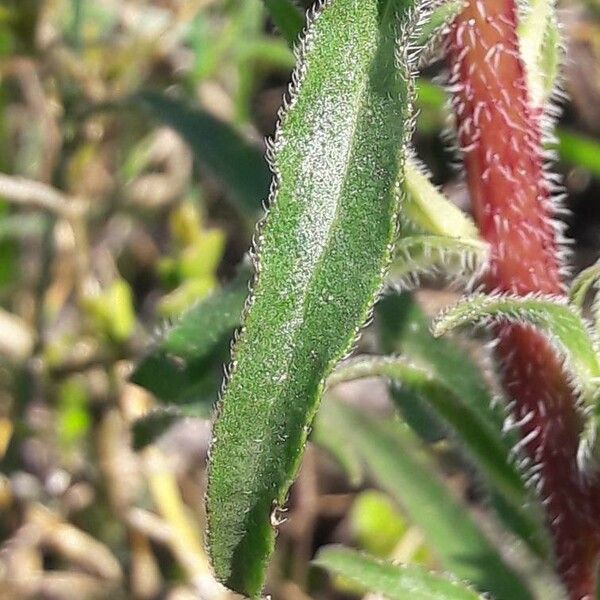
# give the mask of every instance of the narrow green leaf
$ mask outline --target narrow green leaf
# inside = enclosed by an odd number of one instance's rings
[[[440,236],[474,240],[480,240],[477,228],[471,218],[448,200],[431,182],[424,168],[413,159],[405,163],[405,184],[407,191],[407,199],[403,216],[427,233]]]
[[[445,339],[435,339],[431,334],[428,318],[415,300],[408,294],[388,294],[378,304],[377,309],[379,334],[383,352],[387,354],[402,354],[419,366],[429,371],[455,392],[499,432],[502,428],[504,416],[501,410],[492,408],[492,399],[486,383],[482,375],[480,366],[475,364],[473,360],[463,348]]]
[[[427,275],[442,274],[448,277],[464,277],[469,279],[476,278],[481,271],[486,266],[488,257],[488,244],[477,238],[460,238],[432,235],[409,235],[399,240],[396,245],[394,262],[390,270],[390,279],[404,290],[418,287],[420,276]]]
[[[147,389],[165,403],[176,403],[201,402],[210,407],[215,397],[222,371],[222,362],[227,359],[223,350],[234,329],[240,325],[242,309],[248,292],[249,273],[244,269],[233,282],[205,298],[182,315],[174,325],[169,326],[150,352],[139,362],[130,378],[132,382]]]
[[[574,380],[574,384],[581,390],[583,400],[589,405],[593,405],[600,381],[600,361],[598,355],[598,344],[577,309],[569,305],[561,297],[525,296],[527,297],[474,295],[466,298],[439,316],[434,323],[432,329],[435,336],[441,336],[451,330],[464,325],[477,323],[487,325],[496,322],[512,322],[532,326],[544,333],[560,354],[564,357],[567,368]]]
[[[415,392],[433,408],[456,432],[469,451],[471,456],[496,488],[514,505],[520,506],[527,500],[520,475],[510,460],[500,431],[496,430],[451,388],[447,386],[431,372],[412,363],[405,358],[397,356],[390,357],[361,357],[348,361],[340,366],[328,379],[328,386],[333,386],[341,382],[370,377],[387,377],[399,385],[405,386]]]
[[[295,79],[298,83],[275,137],[273,161],[277,184],[270,212],[259,236],[258,274],[240,337],[235,346],[231,373],[215,424],[207,496],[209,550],[216,576],[233,589],[254,598],[259,595],[275,535],[269,519],[273,510],[285,503],[288,490],[297,471],[308,432],[322,392],[323,380],[349,349],[370,310],[390,261],[400,200],[398,187],[405,149],[411,131],[412,83],[407,56],[407,31],[414,30],[412,6],[402,0],[338,0],[327,2],[309,26]]]
[[[270,176],[267,164],[260,150],[242,138],[240,134],[228,124],[215,118],[207,112],[197,108],[192,108],[183,102],[155,92],[145,92],[139,95],[144,105],[149,108],[155,117],[178,132],[191,148],[197,161],[224,185],[244,210],[252,216],[255,215],[268,195],[270,180]]]
[[[556,19],[554,0],[528,0],[526,7],[526,13],[520,21],[518,29],[520,52],[526,67],[528,86],[530,98],[534,106],[539,107],[543,106],[551,94],[557,77],[561,51],[560,36]]]
[[[334,412],[339,427],[351,438],[373,477],[400,505],[404,512],[422,532],[428,546],[438,557],[442,566],[463,579],[470,582],[481,592],[488,592],[498,600],[530,600],[531,596],[520,580],[504,562],[495,548],[481,531],[464,506],[450,494],[445,485],[440,482],[435,468],[419,442],[406,427],[394,422],[377,420],[363,412],[329,398],[323,408]]]
[[[372,556],[339,546],[330,546],[320,550],[313,563],[358,585],[366,592],[372,592],[383,595],[390,600],[460,600],[482,600],[482,597],[457,580],[444,575],[435,574],[415,565],[400,565],[378,559]]]
[[[329,454],[343,471],[352,486],[357,487],[364,481],[364,469],[359,457],[354,447],[352,440],[337,428],[337,424],[329,418],[331,416],[329,412],[325,410],[320,410],[315,419],[310,438],[311,442]]]
[[[493,431],[503,445],[506,457],[518,440],[514,431],[503,432],[504,412],[500,404],[494,401],[482,374],[482,366],[475,363],[467,351],[454,341],[433,337],[430,331],[429,320],[419,305],[410,294],[389,294],[379,302],[377,309],[377,319],[379,335],[383,351],[387,353],[401,353],[417,365],[429,372],[457,395],[486,425],[486,430]],[[523,540],[536,555],[543,557],[548,556],[549,544],[547,532],[539,515],[540,511],[533,497],[525,504],[516,505],[491,486],[491,491],[494,505],[502,508],[498,515],[507,527]],[[433,429],[434,440],[444,428],[437,413],[433,411],[430,403],[412,390],[391,384],[391,395],[403,418],[424,439],[430,441]],[[527,494],[526,484],[522,482],[522,495]]]
[[[579,391],[582,402],[589,415],[580,440],[577,458],[579,466],[586,474],[600,470],[600,362],[598,343],[595,337],[575,307],[566,303],[562,298],[546,297],[474,296],[463,301],[440,316],[434,326],[433,330],[435,335],[442,335],[451,329],[470,323],[489,324],[495,322],[510,321],[532,326],[543,332],[564,359],[566,369],[571,376],[574,387]]]
[[[273,21],[283,36],[292,48],[299,39],[304,25],[304,18],[302,13],[292,0],[263,0]]]

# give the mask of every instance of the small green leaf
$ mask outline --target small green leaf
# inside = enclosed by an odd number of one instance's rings
[[[430,405],[456,432],[469,451],[472,457],[493,484],[512,503],[518,506],[525,502],[526,496],[522,481],[518,472],[510,460],[500,431],[496,430],[488,423],[458,394],[430,371],[415,365],[403,357],[359,357],[343,364],[328,378],[328,386],[333,386],[341,382],[370,377],[385,377],[393,380],[396,384],[407,387]]]
[[[593,309],[596,331],[600,331],[600,296],[597,294],[600,281],[600,261],[599,261],[579,273],[572,283],[569,292],[570,302],[580,310],[582,310],[587,295],[591,288],[594,288],[595,295],[593,303]]]
[[[130,378],[132,382],[149,390],[161,401],[169,403],[179,403],[200,402],[209,406],[216,397],[216,392],[222,371],[222,364],[226,357],[223,350],[234,329],[240,325],[242,309],[248,292],[248,283],[249,273],[243,269],[238,277],[229,285],[211,294],[181,316],[174,325],[168,327],[149,354],[140,361]]]
[[[342,547],[330,546],[320,550],[313,563],[358,585],[365,591],[384,595],[390,600],[460,600],[484,600],[479,595],[457,580],[444,575],[435,574],[415,565],[399,565]]]
[[[233,197],[250,216],[254,216],[259,210],[263,201],[268,197],[270,175],[267,164],[260,150],[243,139],[241,135],[228,124],[215,118],[207,112],[197,108],[192,108],[183,102],[155,92],[145,92],[140,95],[143,104],[149,108],[155,117],[178,132],[191,148],[197,161],[224,185],[225,185]]]
[[[460,238],[432,235],[410,235],[399,240],[396,245],[394,262],[390,270],[390,277],[393,283],[398,284],[403,289],[409,289],[418,287],[420,277],[424,275],[433,275],[439,273],[449,277],[464,277],[470,279],[476,278],[486,266],[489,252],[487,243],[477,238]]]
[[[472,219],[448,200],[431,182],[424,168],[413,159],[406,162],[405,169],[405,184],[407,192],[407,200],[403,217],[416,225],[425,232],[440,236],[474,240],[480,240],[477,228]]]
[[[591,406],[598,392],[598,385],[600,381],[600,361],[598,355],[598,344],[577,309],[570,305],[561,297],[528,296],[524,297],[475,295],[466,298],[439,316],[433,324],[432,331],[435,336],[441,336],[451,330],[464,325],[477,323],[487,325],[497,322],[509,322],[532,326],[541,331],[565,359],[566,367],[574,379],[574,383],[581,391],[584,402]]]
[[[585,302],[586,297],[591,288],[597,286],[600,279],[600,262],[597,262],[580,272],[575,278],[571,284],[569,291],[569,301],[580,310],[582,310]]]
[[[554,88],[560,62],[561,45],[554,0],[529,0],[526,6],[526,13],[520,21],[518,29],[520,52],[526,67],[529,94],[531,101],[535,107],[542,107],[548,99]]]
[[[302,13],[292,0],[263,0],[273,21],[283,36],[292,47],[298,41],[304,25],[304,18]]]
[[[469,581],[482,592],[489,592],[498,600],[531,600],[531,595],[520,580],[503,561],[498,552],[482,532],[465,507],[451,495],[445,485],[440,482],[435,468],[418,439],[404,426],[399,423],[375,419],[363,412],[328,397],[327,409],[334,412],[338,427],[350,437],[372,476],[399,504],[405,514],[420,530],[424,536],[428,547],[435,553],[444,569],[448,569],[462,579]]]
[[[390,261],[400,205],[400,185],[405,150],[412,128],[412,82],[407,35],[414,30],[412,3],[401,0],[338,0],[327,3],[313,20],[306,35],[290,104],[276,133],[272,159],[277,182],[268,218],[258,237],[258,274],[242,330],[233,352],[232,374],[225,389],[214,429],[207,495],[209,549],[216,577],[234,590],[255,598],[260,594],[266,563],[272,551],[275,537],[270,518],[272,511],[283,505],[300,461],[309,428],[319,402],[325,377],[348,351],[369,314]]]

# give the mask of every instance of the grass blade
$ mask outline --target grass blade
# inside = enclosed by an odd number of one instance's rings
[[[258,274],[240,336],[234,348],[232,369],[215,424],[207,496],[209,548],[216,576],[234,590],[255,598],[260,594],[266,563],[274,545],[274,531],[269,520],[273,509],[285,503],[288,490],[297,471],[308,432],[321,395],[324,379],[350,348],[379,291],[391,255],[400,201],[398,186],[405,149],[412,127],[412,81],[407,55],[407,31],[414,30],[411,5],[400,0],[338,0],[327,2],[312,22],[306,35],[289,107],[277,131],[273,151],[276,190],[265,226],[259,231]]]
[[[390,600],[453,600],[482,600],[482,597],[455,579],[432,573],[416,565],[399,565],[342,547],[330,546],[320,550],[313,563],[358,585],[366,592],[372,592],[383,595]]]
[[[344,430],[353,440],[357,451],[361,456],[372,476],[399,504],[404,512],[422,532],[429,548],[436,553],[443,567],[454,573],[460,578],[470,582],[480,591],[490,593],[498,600],[531,600],[531,595],[520,580],[504,562],[495,548],[481,531],[463,505],[455,499],[438,479],[436,471],[418,441],[405,426],[387,421],[378,420],[339,402],[333,400],[325,403],[324,408],[332,412],[339,428]]]

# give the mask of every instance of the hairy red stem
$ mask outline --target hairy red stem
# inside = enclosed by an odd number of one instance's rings
[[[560,255],[552,219],[551,187],[544,175],[539,112],[531,107],[523,63],[520,57],[516,29],[516,8],[514,0],[470,0],[452,25],[446,39],[450,71],[449,83],[456,120],[459,147],[462,153],[474,214],[481,233],[491,246],[491,263],[484,283],[488,291],[524,295],[535,292],[560,295],[564,294],[560,274]],[[594,518],[599,495],[581,476],[577,468],[576,457],[581,420],[575,405],[575,398],[556,354],[544,338],[529,328],[509,324],[496,329],[499,340],[497,351],[502,365],[504,387],[514,405],[513,412],[520,423],[523,449],[545,509],[554,544],[557,568],[572,600],[595,597],[597,561],[600,549],[599,520]]]

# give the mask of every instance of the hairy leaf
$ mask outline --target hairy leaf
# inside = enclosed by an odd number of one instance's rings
[[[384,595],[390,600],[453,600],[476,600],[482,597],[457,580],[444,575],[435,574],[415,565],[400,565],[378,559],[372,556],[339,546],[330,546],[320,550],[313,563],[358,585],[365,591]]]
[[[493,431],[504,446],[504,451],[507,456],[518,440],[514,431],[503,431],[505,415],[501,405],[494,401],[482,374],[482,364],[476,364],[468,352],[454,341],[434,338],[431,334],[428,319],[422,309],[409,293],[387,295],[377,306],[378,329],[383,351],[387,353],[401,353],[417,365],[429,372],[457,395],[486,425],[486,429]],[[521,538],[536,555],[544,557],[548,554],[549,542],[546,531],[539,516],[540,509],[531,497],[526,504],[517,505],[501,494],[492,486],[491,490],[493,505],[501,509],[498,514],[508,528]],[[431,410],[431,404],[419,394],[406,388],[391,384],[391,394],[404,419],[424,439],[430,441],[439,438],[443,425],[438,414]],[[522,482],[522,496],[527,493],[525,483]]]
[[[440,336],[455,328],[471,323],[488,324],[495,322],[508,322],[529,325],[543,332],[565,359],[566,366],[573,378],[573,383],[581,390],[584,401],[592,405],[597,394],[600,381],[600,361],[597,353],[598,345],[578,311],[560,298],[537,296],[528,296],[522,297],[474,295],[465,299],[439,316],[433,324],[433,332],[435,336]]]
[[[360,357],[344,363],[328,378],[328,386],[332,386],[340,382],[369,377],[385,377],[414,391],[434,409],[456,432],[478,465],[495,486],[514,504],[519,505],[525,502],[525,491],[519,473],[511,462],[500,431],[496,430],[488,423],[459,395],[431,372],[412,363],[403,357]]]
[[[439,480],[435,468],[416,439],[406,427],[387,421],[377,420],[358,410],[336,401],[327,401],[324,408],[335,412],[338,427],[346,432],[353,440],[357,450],[365,462],[370,473],[381,486],[395,498],[411,521],[421,530],[429,547],[438,557],[443,567],[454,573],[460,578],[471,582],[479,591],[491,593],[496,600],[512,600],[531,599],[531,595],[525,588],[520,580],[503,561],[495,548],[481,531],[463,505],[454,498]]]
[[[308,431],[321,395],[324,379],[348,350],[369,313],[391,257],[400,200],[397,184],[411,127],[412,81],[408,64],[406,32],[413,29],[411,5],[400,0],[337,0],[327,3],[311,23],[305,39],[292,98],[275,137],[273,159],[276,184],[271,210],[258,238],[258,273],[241,333],[233,351],[232,370],[215,423],[207,496],[209,548],[216,576],[233,589],[254,598],[260,594],[267,560],[273,548],[274,532],[270,520],[271,512],[285,503],[288,490],[297,470]]]
[[[418,287],[420,276],[440,273],[447,276],[476,278],[486,265],[488,257],[488,245],[478,238],[460,238],[432,235],[411,235],[400,239],[396,245],[394,262],[390,270],[390,275],[392,282],[398,284],[403,288],[408,289]]]
[[[525,9],[526,13],[520,22],[518,29],[519,41],[521,54],[527,70],[527,82],[531,101],[535,107],[542,107],[551,94],[554,87],[560,61],[560,35],[556,18],[554,0],[528,0]]]
[[[406,162],[405,169],[405,184],[407,191],[407,200],[403,216],[423,230],[434,235],[475,240],[480,239],[477,228],[471,218],[449,201],[437,188],[431,181],[424,168],[413,159]]]
[[[140,95],[143,104],[151,110],[155,117],[178,132],[191,148],[197,161],[224,185],[225,185],[233,197],[248,214],[255,215],[268,195],[270,178],[269,170],[260,150],[248,142],[234,129],[228,124],[214,117],[204,110],[192,107],[183,102],[155,92],[145,92]]]

